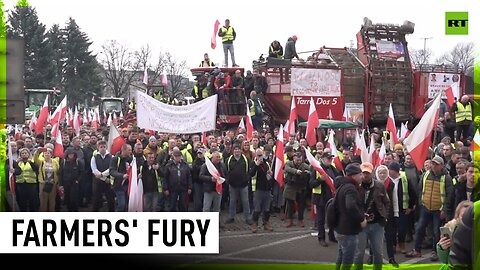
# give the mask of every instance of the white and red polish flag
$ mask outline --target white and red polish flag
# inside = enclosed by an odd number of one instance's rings
[[[14,174],[9,171],[9,175],[8,182],[9,180],[10,189],[13,195],[15,195],[16,194],[15,189],[16,184]],[[7,153],[9,161],[9,169],[14,168],[13,165],[13,155],[10,142],[8,142],[8,153]],[[16,205],[15,203],[12,205]],[[14,210],[15,212],[15,209]]]
[[[372,165],[376,164],[378,156],[376,151],[375,144],[374,136],[372,134],[371,136],[370,144],[369,146],[369,150],[370,162]]]
[[[206,155],[205,158],[205,163],[208,171],[216,180],[216,190],[218,194],[221,194],[223,189],[222,184],[225,182],[225,178],[221,177],[220,173],[211,161]]]
[[[54,143],[54,148],[53,155],[56,157],[64,158],[64,149],[63,145],[61,132],[58,131],[59,126],[57,124],[57,130]]]
[[[362,133],[359,138],[360,138],[359,143],[360,153],[361,161],[364,162],[371,162],[369,153],[368,152],[366,145],[365,138],[364,140],[365,134],[365,130],[362,130]]]
[[[289,138],[291,134],[290,135],[289,128],[290,120],[287,120],[284,126],[283,125],[283,130],[279,130],[279,133],[283,131],[283,138]]]
[[[383,164],[385,157],[386,153],[386,149],[385,142],[386,141],[382,140],[382,144],[380,150],[378,154],[378,157],[376,163],[374,164],[376,168]]]
[[[217,33],[219,29],[220,23],[217,19],[214,24],[214,28],[211,38],[211,48],[214,49],[216,48],[216,43],[217,43],[216,41]]]
[[[136,158],[134,157],[128,170],[129,181],[128,186],[128,212],[143,212],[143,183],[141,178],[138,179]]]
[[[438,119],[439,115],[439,109],[441,98],[441,93],[438,93],[434,101],[427,111],[424,114],[420,121],[408,137],[404,140],[404,144],[413,159],[418,170],[421,170],[429,152],[429,148],[432,144],[431,136],[437,124]]]
[[[295,123],[298,118],[298,115],[296,107],[295,98],[296,97],[292,97],[291,102],[291,106],[289,118],[287,128],[288,132],[289,130],[289,135],[294,134],[295,134]]]
[[[34,128],[36,134],[40,134],[43,133],[43,128],[45,124],[47,121],[49,115],[48,94],[45,99],[44,103],[40,111],[40,113]]]
[[[334,139],[335,132],[331,128],[329,135],[328,142],[330,146],[332,156],[334,156],[333,163],[334,163],[337,170],[342,171],[344,170],[343,165],[339,157],[338,152]]]
[[[29,126],[30,130],[34,130],[37,122],[36,112],[35,114],[34,112],[30,121]]]
[[[349,121],[353,120],[351,118],[351,114],[349,109],[346,108],[348,107],[345,107],[344,112],[342,117],[343,121]]]
[[[458,101],[458,96],[457,96],[459,92],[458,86],[459,87],[457,82],[453,83],[445,90],[445,92],[447,99],[448,106],[451,107],[455,102],[455,98],[456,96]]]
[[[285,129],[284,128],[281,124],[278,135],[278,137],[276,142],[275,153],[275,159],[274,176],[275,180],[279,183],[280,187],[284,187],[284,177],[283,173],[284,159],[284,149],[283,138],[284,132],[281,131]]]
[[[80,121],[77,107],[75,107],[75,109],[73,121],[73,126],[76,136],[79,136],[80,134]]]
[[[247,140],[249,141],[252,139],[253,135],[253,129],[254,131],[253,123],[251,117],[250,110],[248,106],[248,102],[246,102],[246,107],[247,105],[246,112],[246,124]]]
[[[477,129],[472,142],[471,145],[471,146],[470,150],[472,151],[476,151],[480,150],[480,133],[478,129]]]
[[[237,130],[245,130],[246,127],[245,126],[244,118],[242,117],[241,121],[239,123]]]
[[[166,87],[168,83],[168,79],[166,74],[164,71],[161,76],[162,82],[163,87]]]
[[[319,120],[315,105],[313,98],[312,97],[310,101],[309,112],[306,133],[305,137],[307,141],[309,146],[315,146],[317,141],[316,129],[319,125]]]
[[[389,131],[390,135],[390,139],[393,144],[397,144],[398,142],[397,132],[396,128],[394,115],[392,105],[390,102],[388,118],[387,123],[387,130]]]
[[[326,183],[329,187],[333,195],[335,192],[335,188],[333,179],[327,174],[326,173],[321,166],[320,162],[314,158],[314,157],[310,152],[305,149],[306,157],[310,164],[315,170],[316,171],[322,175],[326,175],[328,178],[326,181]]]
[[[120,134],[118,130],[115,126],[116,125],[111,124],[110,127],[109,135],[107,144],[107,148],[108,152],[112,155],[114,155],[121,150],[121,147],[126,143],[125,140]]]
[[[57,133],[58,131],[59,133],[59,126],[60,124],[65,118],[67,110],[67,96],[65,96],[53,114],[50,123],[51,121],[52,129],[52,137],[56,137]]]

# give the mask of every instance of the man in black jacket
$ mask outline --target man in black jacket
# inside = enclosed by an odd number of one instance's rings
[[[74,149],[70,148],[65,151],[65,159],[63,163],[61,163],[60,174],[60,186],[63,186],[65,191],[65,201],[69,212],[74,212],[78,211],[79,206],[80,186],[80,182],[84,173],[84,159],[77,159],[77,153]]]
[[[147,154],[146,162],[142,164],[138,165],[140,176],[142,180],[143,187],[144,205],[144,212],[156,212],[157,210],[159,195],[159,185],[161,185],[160,176],[159,166],[155,159],[155,155],[152,151]]]
[[[250,176],[248,174],[251,161],[243,154],[239,144],[235,144],[233,147],[233,156],[229,157],[226,164],[227,168],[227,180],[229,184],[229,192],[230,196],[229,207],[229,217],[226,223],[233,223],[236,212],[236,204],[239,196],[242,204],[243,212],[245,219],[248,225],[252,224],[250,217],[250,209],[248,195],[248,184],[250,180]]]
[[[127,210],[128,200],[127,194],[128,186],[128,176],[127,172],[131,162],[132,162],[132,147],[128,144],[124,144],[121,149],[120,153],[117,153],[115,157],[111,159],[110,168],[110,174],[113,179],[110,181],[113,181],[113,190],[115,194],[116,200],[116,205],[115,212],[123,212]]]
[[[204,161],[202,166],[201,166],[199,178],[203,183],[203,212],[220,212],[220,208],[222,196],[222,192],[219,193],[217,190],[217,178],[211,175]],[[227,174],[225,166],[222,162],[220,152],[216,151],[212,154],[212,162],[215,167],[219,173],[219,176],[225,178]]]
[[[200,176],[202,166],[205,164],[205,159],[203,151],[206,151],[203,149],[199,149],[197,150],[196,151],[196,156],[193,162],[192,167],[192,175],[193,189],[193,193],[194,211],[197,212],[202,212],[203,210],[204,197],[203,182]]]
[[[192,181],[190,169],[187,163],[182,160],[182,154],[179,149],[175,149],[172,154],[174,159],[166,165],[165,172],[165,178],[163,184],[164,193],[168,198],[170,195],[170,211],[173,212],[177,211],[177,202],[178,204],[178,210],[181,212],[187,212],[186,204],[187,200],[187,195],[190,195],[192,191]]]
[[[321,246],[326,247],[329,245],[325,241],[325,210],[326,202],[332,197],[332,193],[329,187],[325,181],[329,181],[326,176],[321,176],[319,173],[312,171],[310,176],[310,180],[309,184],[312,189],[312,202],[316,208],[316,223],[318,227],[318,240]],[[332,166],[333,156],[328,152],[326,152],[321,155],[321,166],[328,176],[334,181],[337,177],[341,175],[336,168]],[[330,242],[336,242],[334,235],[334,231],[332,228],[328,233]]]
[[[336,263],[340,269],[350,269],[353,263],[358,241],[358,235],[367,224],[362,202],[359,193],[359,186],[363,178],[362,171],[357,163],[352,163],[345,168],[346,176],[337,178],[335,184],[337,193],[335,198],[337,221],[334,227],[336,240],[338,241],[338,247]]]

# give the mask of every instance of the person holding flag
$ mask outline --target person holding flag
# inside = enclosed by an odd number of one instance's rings
[[[112,159],[110,163],[109,171],[111,178],[111,182],[116,199],[115,212],[125,212],[127,209],[127,197],[128,181],[129,175],[127,173],[133,158],[132,157],[132,147],[128,144],[123,144],[121,147],[121,151],[115,155]]]
[[[212,157],[211,161],[208,157],[205,157],[205,163],[201,166],[200,171],[199,177],[203,182],[203,212],[220,212],[221,203],[222,199],[223,188],[220,177],[221,178],[225,179],[227,172],[225,165],[222,162],[222,158],[220,152],[216,151],[212,153]]]
[[[322,247],[327,247],[328,245],[325,240],[326,236],[325,227],[325,214],[326,209],[325,207],[328,200],[334,196],[334,193],[331,189],[327,184],[326,181],[329,181],[328,177],[333,180],[342,175],[333,165],[333,156],[328,152],[324,152],[321,157],[321,161],[320,166],[324,170],[325,174],[321,174],[318,172],[312,171],[310,175],[310,181],[309,183],[312,188],[312,202],[315,206],[316,212],[316,222],[318,230],[318,241]],[[336,242],[333,229],[330,229],[328,233],[329,238],[330,242]]]
[[[22,171],[17,162],[11,156],[11,150],[7,158],[6,148],[4,145],[0,145],[0,171],[4,172],[8,172],[8,178],[9,179],[3,179],[7,174],[5,173],[0,174],[0,183],[6,182],[6,203],[7,211],[19,211],[19,207],[16,198],[16,191],[15,189],[16,177],[22,173]]]

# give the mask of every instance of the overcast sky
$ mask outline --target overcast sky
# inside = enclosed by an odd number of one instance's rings
[[[93,43],[92,48],[95,53],[100,52],[102,44],[107,40],[113,39],[125,44],[134,49],[139,49],[142,45],[149,44],[154,53],[169,51],[179,59],[186,60],[189,67],[197,67],[203,57],[203,53],[208,52],[215,63],[223,64],[223,51],[220,38],[217,38],[217,50],[210,49],[210,40],[216,18],[223,24],[225,19],[229,18],[237,33],[237,38],[234,43],[237,64],[250,70],[252,61],[268,51],[269,44],[276,39],[284,46],[289,36],[298,35],[297,52],[314,50],[324,45],[328,47],[349,47],[366,16],[374,22],[401,24],[407,19],[415,24],[415,32],[407,37],[410,49],[423,49],[423,37],[433,38],[427,41],[427,48],[433,50],[435,59],[462,41],[474,41],[473,36],[480,37],[478,29],[480,24],[478,12],[480,5],[478,0],[404,0],[390,1],[382,0],[362,1],[346,0],[327,1],[295,0],[281,1],[261,0],[223,1],[207,0],[195,1],[177,0],[173,1],[141,0],[130,1],[108,0],[29,0],[30,4],[36,8],[40,21],[49,28],[52,24],[57,23],[63,26],[70,16],[74,18],[83,31],[87,33]],[[469,36],[445,36],[445,11],[469,11]],[[12,9],[17,0],[4,0],[7,9]],[[300,55],[303,59],[309,55]]]

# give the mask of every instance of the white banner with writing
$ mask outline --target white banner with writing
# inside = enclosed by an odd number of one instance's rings
[[[189,105],[181,106],[169,105],[161,102],[144,93],[137,91],[136,98],[136,103],[137,123],[138,127],[166,133],[188,134],[215,130],[216,121],[217,95],[212,96],[195,103]]]
[[[332,69],[315,69],[295,68],[291,68],[291,96],[314,96],[337,97],[341,97],[341,71]]]
[[[435,98],[437,93],[442,92],[442,99],[447,99],[445,92],[446,89],[456,82],[461,86],[461,79],[460,74],[446,73],[429,73],[428,90],[428,98]],[[458,100],[460,96],[459,88],[453,90],[453,94]]]

